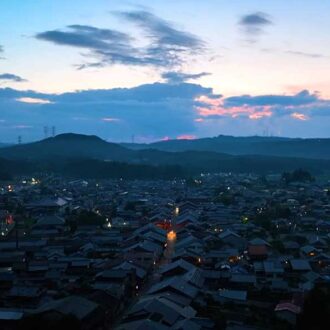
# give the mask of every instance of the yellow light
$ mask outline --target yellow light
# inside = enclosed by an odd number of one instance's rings
[[[179,207],[176,207],[175,210],[175,215],[178,216],[180,211]]]
[[[173,230],[167,233],[167,239],[171,241],[175,240],[176,238],[176,234]]]

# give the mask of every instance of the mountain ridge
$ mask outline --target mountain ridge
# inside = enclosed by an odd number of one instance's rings
[[[184,171],[188,176],[204,172],[246,172],[263,174],[270,173],[279,173],[301,168],[317,173],[329,172],[330,166],[330,159],[316,159],[312,158],[265,155],[255,153],[239,155],[203,150],[163,151],[153,147],[139,150],[133,150],[121,145],[105,141],[98,137],[78,134],[68,133],[36,142],[0,148],[0,159],[14,162],[17,173],[22,173],[17,168],[20,161],[31,173],[31,167],[43,171],[54,171],[58,173],[68,173],[73,176],[75,172],[92,176],[99,176],[101,171],[105,175],[110,175],[114,171],[120,174],[119,166],[126,167],[126,173],[129,173],[129,168],[140,173],[140,166],[145,166],[145,170],[154,172],[158,169],[164,172],[164,167],[171,167],[172,176],[174,167],[181,176]]]
[[[330,159],[330,138],[298,138],[276,137],[263,137],[257,136],[239,137],[220,135],[216,137],[187,140],[175,140],[161,141],[148,144],[137,144],[123,143],[120,145],[133,150],[158,149],[156,150],[177,152],[182,151],[205,151],[225,153],[235,155],[257,155],[289,157],[297,157],[317,159]]]

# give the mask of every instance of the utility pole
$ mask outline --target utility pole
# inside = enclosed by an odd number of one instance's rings
[[[47,139],[48,138],[49,130],[48,126],[44,126],[44,138]]]

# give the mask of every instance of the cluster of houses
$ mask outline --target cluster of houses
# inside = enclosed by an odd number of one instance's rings
[[[119,180],[89,181],[47,177],[19,180],[3,184],[0,188],[0,329],[57,329],[66,326],[72,329],[190,329],[207,329],[252,330],[272,328],[293,329],[297,319],[302,312],[305,297],[317,285],[330,285],[330,199],[327,182],[299,183],[284,186],[280,180],[273,177],[261,179],[251,175],[204,175],[193,181],[129,181]]]

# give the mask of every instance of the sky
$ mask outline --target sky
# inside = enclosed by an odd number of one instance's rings
[[[54,126],[56,133],[72,132],[97,135],[107,140],[117,142],[147,142],[170,139],[190,139],[223,134],[236,136],[265,135],[296,137],[330,137],[330,19],[330,0],[204,0],[147,0],[141,1],[127,0],[0,0],[0,142],[17,142],[19,135],[23,142],[38,140],[51,133]]]

